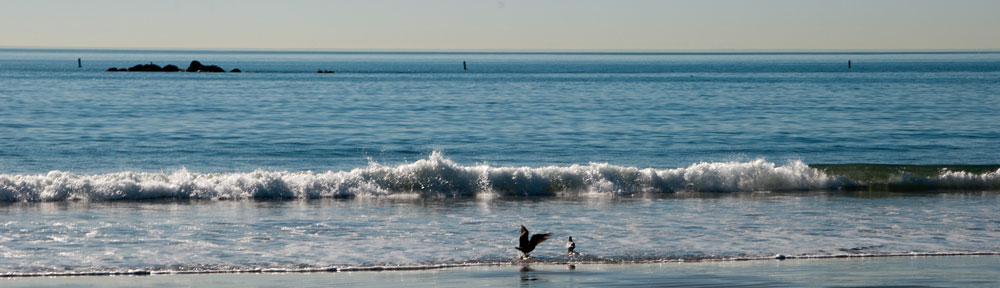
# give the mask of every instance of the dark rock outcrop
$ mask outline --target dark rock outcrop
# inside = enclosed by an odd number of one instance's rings
[[[230,71],[230,72],[235,73],[239,73],[243,71],[239,70],[241,69],[235,68]]]
[[[192,62],[186,70],[188,72],[225,72],[225,70],[218,66],[214,65],[210,65],[206,66],[200,63],[200,62],[196,60]]]
[[[216,72],[216,73],[220,72],[224,72],[226,71],[222,68],[218,66],[214,65],[207,65],[209,66],[204,66],[202,70],[199,72]]]
[[[147,64],[141,64],[128,68],[118,68],[112,67],[107,69],[108,72],[126,71],[133,72],[225,72],[224,68],[214,65],[205,66],[195,59],[186,70],[182,70],[177,66],[171,64],[161,67],[153,63]],[[233,69],[233,72],[242,72],[238,69]]]
[[[142,64],[136,65],[127,69],[127,71],[131,71],[130,72],[134,71],[151,72],[162,72],[163,68],[158,65],[151,63],[149,64]]]
[[[191,62],[186,70],[188,72],[197,72],[201,71],[204,67],[199,61],[195,60]]]

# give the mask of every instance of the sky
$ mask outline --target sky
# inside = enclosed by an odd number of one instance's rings
[[[721,50],[1000,50],[1000,1],[994,0],[753,0],[372,0],[360,1],[308,0],[263,1],[257,0],[0,0],[0,47],[63,48],[232,49],[371,50],[498,50],[631,51]]]

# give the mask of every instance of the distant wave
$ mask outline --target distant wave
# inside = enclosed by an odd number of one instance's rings
[[[175,199],[255,199],[278,198],[344,198],[374,196],[433,197],[477,196],[567,196],[589,194],[620,196],[683,192],[810,191],[876,189],[913,191],[954,190],[986,190],[1000,188],[1000,170],[977,173],[942,169],[936,176],[924,176],[903,172],[891,175],[884,181],[862,180],[870,177],[852,177],[829,174],[826,169],[814,168],[800,161],[794,161],[782,166],[761,159],[745,162],[726,162],[696,163],[687,167],[662,170],[619,166],[603,163],[584,165],[533,167],[494,167],[486,165],[463,166],[435,152],[426,159],[396,166],[371,165],[347,171],[303,172],[269,171],[259,170],[247,173],[195,173],[183,169],[170,173],[129,172],[89,175],[58,171],[35,175],[15,174],[0,174],[0,202],[32,201]],[[851,169],[842,165],[838,169]]]

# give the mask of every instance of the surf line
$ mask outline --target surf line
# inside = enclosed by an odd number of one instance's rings
[[[599,264],[640,264],[702,262],[764,261],[783,260],[804,260],[846,258],[912,257],[982,256],[1000,256],[1000,252],[911,252],[909,253],[863,254],[804,255],[778,255],[770,257],[747,257],[696,259],[625,260],[606,259],[602,260],[564,261],[550,261],[546,260],[529,262],[519,261],[485,262],[477,262],[450,264],[385,266],[352,266],[330,267],[300,268],[262,268],[203,270],[144,270],[143,269],[100,271],[60,272],[18,272],[0,273],[0,278],[37,277],[68,277],[91,276],[138,276],[161,275],[214,274],[253,274],[276,273],[309,273],[332,272],[367,272],[390,271],[431,270],[452,268],[498,266],[497,267],[534,264],[541,265],[576,265]]]

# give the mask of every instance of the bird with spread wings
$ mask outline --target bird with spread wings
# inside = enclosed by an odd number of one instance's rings
[[[524,225],[521,225],[521,231],[519,241],[519,246],[514,248],[519,251],[521,259],[526,259],[530,257],[529,254],[531,252],[535,249],[537,245],[545,241],[549,238],[550,234],[547,233],[543,234],[539,234],[531,235]]]

